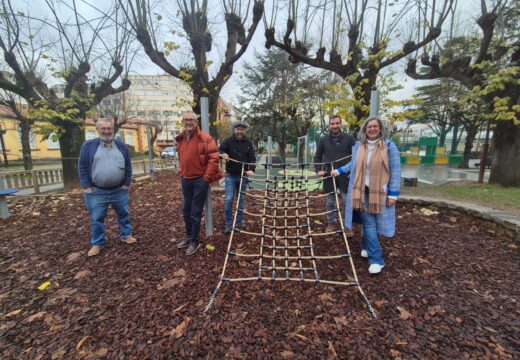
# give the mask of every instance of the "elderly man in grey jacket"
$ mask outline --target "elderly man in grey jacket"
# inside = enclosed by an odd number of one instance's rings
[[[330,133],[320,138],[314,159],[314,163],[325,163],[314,167],[318,176],[324,176],[329,175],[332,168],[336,169],[344,165],[350,161],[349,157],[352,153],[352,148],[355,143],[354,137],[342,131],[342,121],[340,115],[334,115],[329,120],[328,128]],[[331,178],[324,179],[323,191],[328,194],[326,203],[327,213],[327,224],[326,232],[332,232],[337,230],[337,215],[332,211],[336,208],[333,179]],[[342,201],[344,206],[346,202],[348,187],[348,175],[344,175],[336,177],[337,190],[340,192]]]

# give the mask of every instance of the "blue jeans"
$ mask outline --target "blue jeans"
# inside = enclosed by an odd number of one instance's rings
[[[326,199],[327,221],[328,224],[336,224],[338,220],[338,214],[335,212],[331,212],[336,209],[336,197],[334,193],[331,193],[327,195]],[[347,194],[346,192],[341,192],[340,190],[339,194],[341,195],[339,199],[339,209],[345,209]],[[341,215],[341,210],[339,215],[340,217]]]
[[[234,197],[237,196],[238,198],[238,190],[240,186],[241,177],[232,175],[226,174],[225,179],[225,219],[226,225],[232,225],[233,221],[233,217],[232,208]],[[244,200],[245,196],[241,193],[238,207],[237,220],[237,224],[241,224],[243,221],[243,216]],[[247,188],[247,179],[243,178],[242,184],[241,191],[245,192]]]
[[[185,221],[186,234],[189,240],[198,243],[202,213],[209,189],[209,183],[205,181],[202,177],[200,177],[193,179],[188,179],[182,178],[181,182],[184,200],[183,211],[184,223]]]
[[[361,246],[362,250],[366,250],[368,254],[368,264],[370,265],[374,264],[385,265],[385,263],[382,254],[382,250],[380,246],[378,238],[377,229],[376,215],[364,211],[360,211],[361,222],[363,229],[363,235],[362,242]],[[368,204],[368,192],[365,192],[365,204]]]
[[[103,246],[106,240],[104,219],[106,218],[109,205],[116,211],[117,221],[120,231],[120,238],[124,239],[128,237],[132,234],[132,229],[130,220],[128,204],[129,198],[129,193],[128,189],[118,188],[109,190],[92,187],[92,193],[82,193],[89,212],[90,223],[91,227],[91,244]]]

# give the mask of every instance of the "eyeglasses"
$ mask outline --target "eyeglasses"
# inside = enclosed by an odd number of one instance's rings
[[[101,127],[99,128],[98,129],[98,130],[105,131],[111,131],[112,129],[112,127]]]
[[[182,121],[187,122],[193,122],[197,120],[193,118],[185,118],[183,119],[182,120]]]

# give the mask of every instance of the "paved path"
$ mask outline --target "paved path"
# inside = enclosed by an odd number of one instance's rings
[[[450,208],[463,210],[464,212],[475,215],[478,214],[480,218],[493,221],[493,222],[501,224],[510,229],[516,233],[516,240],[520,242],[520,218],[517,214],[488,207],[455,200],[450,200],[439,198],[402,195],[399,199],[415,203],[425,203],[433,204]]]

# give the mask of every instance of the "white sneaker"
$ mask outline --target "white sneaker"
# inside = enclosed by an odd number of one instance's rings
[[[377,274],[381,272],[382,268],[384,268],[384,265],[377,264],[373,264],[369,266],[369,273],[372,274]]]
[[[361,253],[361,257],[366,258],[368,258],[368,254],[367,250],[362,250]]]

